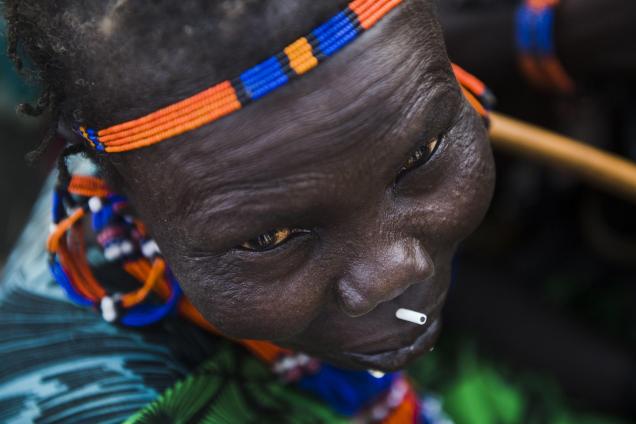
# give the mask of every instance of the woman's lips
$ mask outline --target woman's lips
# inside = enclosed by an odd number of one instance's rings
[[[434,345],[439,335],[441,328],[441,323],[440,319],[435,319],[426,325],[425,331],[418,336],[410,345],[404,346],[397,349],[373,353],[342,352],[341,356],[346,359],[364,367],[371,369],[376,369],[384,371],[390,371],[397,370],[404,367],[410,361],[430,350]]]
[[[425,302],[411,296],[407,301],[399,301],[399,306],[426,311],[429,319],[425,325],[421,326],[401,321],[395,318],[396,302],[381,304],[382,311],[375,310],[385,315],[382,328],[392,327],[390,334],[382,334],[378,331],[368,331],[372,328],[376,328],[380,325],[376,319],[365,325],[368,338],[352,337],[345,339],[354,343],[339,342],[341,348],[334,348],[334,344],[327,344],[327,349],[311,349],[305,344],[296,344],[278,340],[279,345],[293,350],[302,351],[340,367],[354,369],[372,369],[384,371],[393,371],[404,367],[407,363],[429,351],[434,345],[439,335],[441,328],[441,310],[446,297],[445,291],[431,303]],[[424,303],[428,303],[428,307],[420,307]],[[355,320],[364,319],[360,317]]]

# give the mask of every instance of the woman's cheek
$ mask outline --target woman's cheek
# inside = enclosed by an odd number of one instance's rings
[[[444,180],[433,197],[427,200],[434,206],[429,224],[437,227],[439,237],[449,243],[458,243],[473,232],[482,220],[489,206],[493,194],[495,179],[494,162],[490,145],[483,124],[471,115],[471,119],[465,119],[456,129],[457,133],[454,138],[456,144],[452,146],[447,162]]]
[[[267,339],[292,337],[304,330],[319,313],[327,298],[329,277],[317,271],[311,262],[303,262],[302,266],[292,269],[285,265],[273,266],[258,266],[254,262],[242,266],[235,263],[212,263],[203,259],[181,260],[175,272],[186,295],[203,316],[223,334],[230,337],[245,339]]]

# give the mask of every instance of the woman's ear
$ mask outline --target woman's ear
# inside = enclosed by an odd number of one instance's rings
[[[73,129],[73,124],[70,123],[68,119],[60,118],[58,121],[56,135],[67,147],[76,153],[82,153],[87,157],[97,166],[98,172],[102,178],[106,179],[111,188],[120,189],[122,179],[116,168],[112,165],[112,161],[106,158],[106,155],[101,154],[89,146],[86,140]]]
[[[57,133],[59,137],[63,139],[68,143],[72,144],[76,144],[85,143],[84,139],[72,129],[72,125],[64,118],[60,118],[58,122],[57,129]]]

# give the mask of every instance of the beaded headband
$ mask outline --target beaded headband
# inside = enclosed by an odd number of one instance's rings
[[[80,126],[75,130],[97,150],[111,153],[128,151],[152,145],[167,139],[204,126],[232,113],[261,98],[297,77],[306,73],[356,39],[360,34],[373,26],[383,17],[403,1],[401,0],[354,0],[345,9],[304,37],[299,38],[279,53],[244,72],[234,79],[224,81],[191,97],[137,119],[100,130]]]

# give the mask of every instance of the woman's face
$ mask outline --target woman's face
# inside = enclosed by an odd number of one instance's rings
[[[450,281],[451,261],[458,243],[479,223],[489,203],[494,179],[492,156],[481,121],[462,98],[449,67],[438,27],[429,6],[402,6],[360,39],[309,74],[235,114],[206,127],[146,149],[109,157],[128,195],[153,234],[189,299],[222,333],[236,338],[269,340],[346,366],[393,370],[431,348],[441,327],[440,313]],[[427,313],[429,320],[423,327],[396,319],[397,308],[407,308]]]

